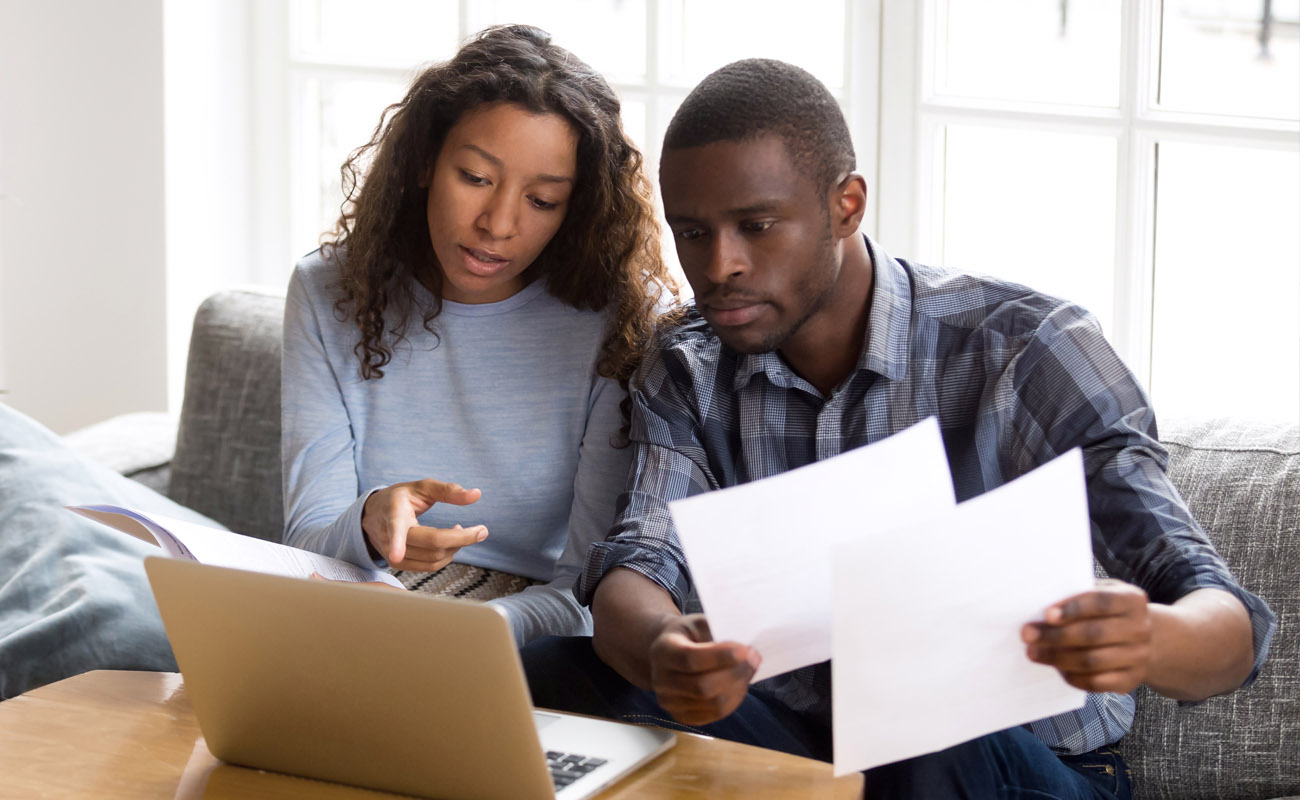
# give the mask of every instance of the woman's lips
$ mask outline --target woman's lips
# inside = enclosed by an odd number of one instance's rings
[[[711,325],[718,327],[734,327],[746,324],[756,319],[762,310],[762,303],[753,303],[751,304],[721,308],[706,305],[704,315]]]
[[[465,265],[467,270],[476,275],[487,277],[495,274],[503,269],[511,261],[489,251],[459,246],[464,257]]]

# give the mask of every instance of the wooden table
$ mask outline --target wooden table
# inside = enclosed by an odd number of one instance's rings
[[[239,798],[378,798],[392,795],[234,766],[218,761],[206,748],[179,674],[100,670],[64,680],[0,703],[0,796],[7,798],[173,798],[184,800]],[[834,780],[830,764],[707,737],[678,733],[676,746],[603,794],[601,799],[754,797],[767,798],[857,798],[861,792],[861,777],[855,774]]]

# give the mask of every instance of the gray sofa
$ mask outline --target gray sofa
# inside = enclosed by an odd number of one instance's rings
[[[1162,438],[1171,453],[1170,475],[1243,585],[1265,597],[1280,618],[1267,667],[1250,689],[1193,706],[1183,706],[1142,689],[1133,730],[1120,746],[1134,773],[1139,797],[1183,800],[1300,796],[1300,530],[1300,428],[1294,424],[1280,428],[1217,420],[1164,423]],[[276,541],[282,528],[279,446],[279,361],[282,297],[229,291],[207,299],[196,315],[174,457],[156,457],[123,469],[140,481],[166,486],[173,500],[245,533]],[[110,436],[101,428],[95,433],[100,443]]]

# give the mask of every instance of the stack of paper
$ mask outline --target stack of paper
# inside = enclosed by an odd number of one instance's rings
[[[839,775],[942,749],[982,735],[1083,706],[1085,693],[1068,685],[1055,669],[1028,661],[1019,633],[1024,623],[1040,620],[1047,606],[1094,587],[1089,525],[1081,454],[1076,449],[1001,488],[957,505],[937,422],[932,418],[878,443],[777,476],[669,504],[714,639],[754,645],[764,660],[755,680],[832,659],[834,766]]]

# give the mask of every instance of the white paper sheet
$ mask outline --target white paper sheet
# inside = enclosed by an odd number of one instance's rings
[[[670,511],[715,641],[734,641],[756,647],[763,659],[754,681],[825,660],[831,657],[832,547],[897,527],[917,515],[955,506],[955,498],[937,419],[931,418],[879,442],[780,475],[670,503]]]
[[[1085,481],[1080,451],[1073,450],[1012,482],[912,526],[839,547],[835,551],[833,637],[833,725],[835,774],[839,775],[935,751],[1005,728],[1082,707],[1086,692],[1069,686],[1055,669],[1029,661],[1019,635],[1023,623],[1040,620],[1047,606],[1095,587]]]
[[[68,506],[71,511],[153,544],[158,544],[169,556],[189,559],[205,564],[294,577],[310,577],[313,571],[329,579],[356,582],[381,581],[404,589],[396,578],[384,571],[363,568],[346,561],[241,534],[211,528],[156,514],[149,514],[126,508],[108,505]]]

